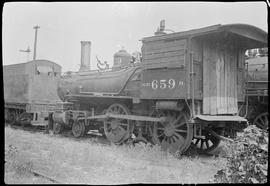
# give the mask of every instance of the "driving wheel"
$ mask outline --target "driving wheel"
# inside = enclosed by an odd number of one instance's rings
[[[117,144],[121,144],[129,138],[130,138],[133,128],[131,125],[131,121],[126,119],[121,119],[111,118],[109,119],[104,121],[104,131],[107,138],[107,139],[113,143]],[[117,104],[112,104],[106,111],[106,113],[118,114],[125,115],[130,114],[130,113],[127,107],[122,104],[115,103]]]
[[[162,123],[158,122],[153,124],[153,142],[160,145],[162,149],[167,150],[171,152],[175,152],[177,151],[181,153],[187,150],[191,143],[193,136],[193,129],[192,125],[188,123],[188,116],[186,113],[177,111],[165,110],[163,111],[157,111],[156,116],[161,117],[166,117],[166,122]]]

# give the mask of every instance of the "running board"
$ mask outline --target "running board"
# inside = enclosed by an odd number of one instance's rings
[[[195,115],[194,119],[200,119],[206,121],[228,121],[243,122],[247,122],[247,119],[244,118],[239,116],[235,116],[221,115],[214,115],[216,116],[208,115]]]

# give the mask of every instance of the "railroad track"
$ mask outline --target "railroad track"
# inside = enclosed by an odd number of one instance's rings
[[[59,180],[55,178],[53,178],[45,173],[40,171],[36,169],[31,168],[31,170],[27,171],[33,175],[33,176],[42,178],[48,180],[53,183],[64,183],[64,182]],[[8,159],[5,155],[5,163],[13,161],[9,158]]]
[[[76,141],[86,141],[93,138],[99,143],[106,144],[110,144],[110,142],[99,133],[92,132],[90,131],[82,137],[78,138],[74,137],[71,131],[69,130],[63,130],[60,134],[54,135],[63,138],[67,138]],[[37,133],[46,134],[46,130],[45,126],[38,126],[24,125],[26,126],[18,125],[14,125],[5,124],[8,125],[12,128],[17,130],[21,130],[26,131],[32,133]]]
[[[64,131],[60,134],[54,135],[61,138],[65,138],[76,141],[86,141],[94,137],[98,138],[97,142],[100,143],[100,142],[107,145],[108,141],[106,142],[105,138],[102,137],[94,134],[85,134],[85,136],[79,138],[75,138],[72,134],[71,131]],[[43,171],[39,170],[35,168],[31,168],[31,170],[29,170],[29,173],[36,177],[42,178],[47,180],[54,184],[59,184],[66,183],[49,175]],[[33,126],[27,125],[29,126],[16,125],[12,125],[6,124],[6,126],[10,126],[13,129],[17,130],[21,130],[32,133],[38,133],[43,134],[46,132],[46,128],[41,126]],[[9,157],[5,156],[5,162],[10,162],[12,161]]]
[[[84,142],[88,142],[90,138],[91,139],[95,139],[92,141],[95,141],[97,143],[108,145],[112,144],[104,137],[99,133],[91,132],[91,131],[83,136],[78,138],[74,137],[71,131],[69,130],[63,130],[61,133],[61,134],[54,135],[60,138],[66,138],[70,140],[81,142],[86,141]],[[33,126],[27,125],[29,126],[13,125],[9,125],[13,128],[18,130],[22,130],[33,133],[37,133],[46,134],[46,128],[43,126]],[[199,155],[212,156],[216,156],[215,154],[207,153],[199,153],[191,148],[185,152],[184,155],[189,155],[189,157],[192,153],[194,156]],[[134,145],[134,143],[130,142],[131,143],[127,143],[127,145]]]
[[[60,184],[61,183],[65,183],[63,182],[62,182],[45,174],[46,173],[43,173],[37,170],[31,170],[30,172],[36,177],[40,177],[48,180],[54,183]]]
[[[14,125],[8,125],[12,128],[15,129],[19,129],[31,132],[45,132],[45,127],[43,126],[33,126],[25,125],[25,126],[13,124]]]

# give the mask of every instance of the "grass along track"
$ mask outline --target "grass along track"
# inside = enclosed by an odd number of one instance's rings
[[[198,157],[192,158],[183,156],[179,160],[170,154],[161,150],[158,146],[151,147],[146,145],[140,144],[133,146],[118,146],[101,143],[95,138],[86,138],[79,140],[64,137],[60,135],[56,136],[49,134],[37,133],[5,127],[5,150],[14,149],[18,149],[6,154],[5,158],[7,162],[5,166],[5,182],[8,183],[69,183],[95,184],[116,184],[139,183],[208,183],[209,179],[212,179],[217,170],[225,166],[225,158],[205,157]],[[31,170],[34,170],[36,176],[30,176],[22,174],[19,179],[15,179],[16,175],[21,172],[28,172],[26,171],[20,171],[23,166],[32,175]],[[39,181],[33,181],[34,179],[40,172]],[[11,148],[12,146],[17,148]]]

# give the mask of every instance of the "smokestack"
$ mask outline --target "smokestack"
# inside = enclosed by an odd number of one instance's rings
[[[81,63],[79,71],[89,71],[90,69],[90,62],[91,46],[91,42],[89,41],[81,41]]]

